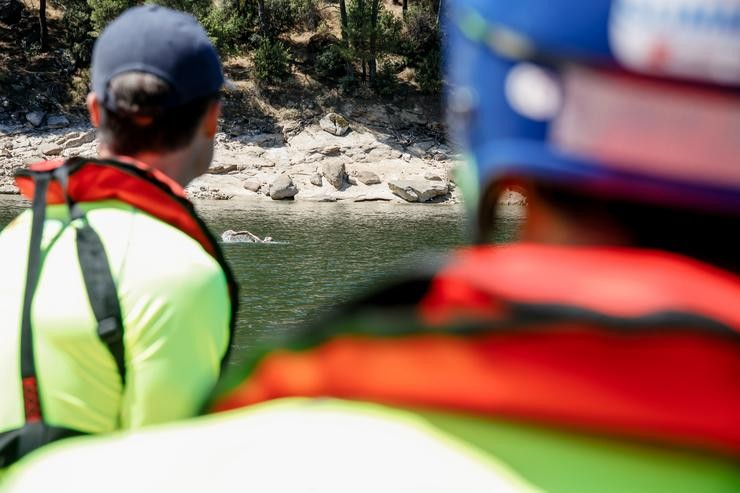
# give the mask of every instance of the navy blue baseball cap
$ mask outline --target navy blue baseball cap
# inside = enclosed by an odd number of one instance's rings
[[[115,110],[115,104],[108,90],[109,83],[115,76],[134,71],[152,74],[169,83],[173,90],[169,100],[164,102],[164,107],[176,107],[200,98],[216,94],[225,82],[217,52],[202,27],[192,15],[153,4],[130,8],[108,25],[96,41],[93,52],[91,68],[92,90],[107,109]]]

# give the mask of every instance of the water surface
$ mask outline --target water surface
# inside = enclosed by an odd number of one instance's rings
[[[240,305],[234,355],[237,362],[241,351],[273,332],[288,330],[339,302],[346,301],[374,284],[390,279],[406,268],[465,243],[468,237],[462,207],[450,205],[411,205],[380,203],[329,203],[246,201],[198,202],[197,207],[214,234],[219,237],[223,231],[247,229],[261,237],[272,236],[276,244],[226,243],[221,245],[240,285]],[[496,241],[508,241],[513,239],[522,216],[515,211],[501,218]],[[28,204],[16,197],[0,197],[0,228]]]

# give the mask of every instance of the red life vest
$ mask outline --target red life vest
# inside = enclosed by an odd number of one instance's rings
[[[440,408],[493,417],[504,417],[561,427],[705,449],[740,457],[740,278],[693,260],[661,252],[621,249],[570,248],[526,245],[479,247],[460,252],[424,286],[416,304],[404,312],[395,300],[353,308],[337,319],[307,331],[299,338],[248,358],[243,383],[216,400],[216,411],[286,396],[330,396],[406,406]],[[398,297],[420,285],[416,282],[390,290]]]
[[[218,262],[226,276],[232,309],[231,322],[232,340],[238,306],[238,287],[232,272],[223,255],[217,241],[212,235],[187,198],[184,189],[176,182],[160,171],[131,158],[99,159],[77,157],[68,159],[59,159],[41,162],[31,165],[28,170],[17,170],[15,181],[22,195],[33,200],[35,188],[33,175],[37,173],[52,172],[65,164],[68,168],[69,182],[65,193],[59,181],[55,179],[49,183],[46,202],[50,204],[63,204],[68,197],[73,202],[90,202],[112,199],[119,200],[145,212],[180,230],[195,240]]]
[[[195,211],[179,185],[161,173],[139,162],[73,158],[39,163],[16,173],[16,181],[23,195],[33,200],[33,216],[21,321],[20,354],[22,387],[25,411],[25,424],[19,428],[0,433],[0,468],[11,464],[35,449],[48,443],[84,433],[78,430],[57,426],[46,421],[39,396],[35,358],[31,309],[42,263],[41,246],[47,204],[68,204],[71,219],[79,219],[81,224],[76,229],[76,250],[91,307],[97,322],[97,333],[114,358],[120,374],[122,386],[126,384],[125,347],[123,341],[123,323],[116,286],[103,245],[96,231],[91,227],[78,203],[114,199],[127,203],[175,227],[194,239],[219,263],[226,278],[231,299],[230,341],[233,339],[238,299],[236,283],[217,243]],[[224,367],[228,356],[228,350],[221,362]]]

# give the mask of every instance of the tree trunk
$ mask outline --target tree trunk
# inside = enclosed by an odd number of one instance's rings
[[[40,0],[39,13],[40,37],[40,45],[41,51],[48,51],[49,48],[48,43],[48,33],[46,13],[46,0]]]
[[[404,16],[405,16],[408,9],[408,0],[403,0],[402,5],[402,11]]]
[[[269,21],[267,15],[268,15],[265,6],[264,0],[258,0],[258,12],[262,34],[264,37],[269,39],[270,30],[269,29]]]
[[[370,58],[368,62],[369,74],[369,79],[372,84],[375,80],[377,69],[377,64],[376,60],[377,56],[377,30],[379,7],[379,0],[372,0],[371,9],[371,20],[370,43]]]
[[[345,49],[349,51],[349,41],[348,18],[346,4],[346,0],[340,0],[339,4],[341,25],[341,32],[342,44]],[[354,79],[354,70],[351,59],[346,55],[348,58],[345,64],[346,75],[352,79]]]
[[[341,35],[343,44],[345,48],[349,47],[348,19],[348,18],[345,0],[340,0],[339,5],[340,10],[341,28]]]

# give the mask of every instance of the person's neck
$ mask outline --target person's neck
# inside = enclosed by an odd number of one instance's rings
[[[162,153],[142,152],[134,155],[124,156],[111,152],[110,149],[101,146],[98,150],[98,153],[101,158],[106,158],[127,157],[138,161],[160,171],[184,187],[195,177],[192,171],[196,167],[194,153],[187,147],[179,150]]]

